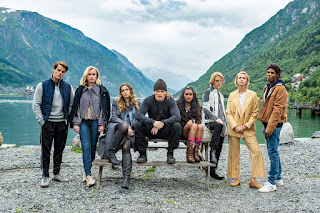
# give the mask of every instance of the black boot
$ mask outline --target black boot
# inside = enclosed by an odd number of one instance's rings
[[[175,158],[173,156],[173,150],[168,150],[167,155],[167,163],[170,164],[174,164],[175,162]]]
[[[120,163],[116,157],[115,153],[116,153],[117,150],[122,138],[123,138],[123,134],[119,130],[114,134],[113,139],[110,145],[110,152],[109,161],[114,165],[119,165]]]
[[[221,180],[225,178],[223,176],[219,176],[216,172],[216,167],[210,167],[210,176],[218,180]]]
[[[146,163],[147,161],[147,157],[146,152],[144,153],[140,153],[140,155],[137,159],[137,163]]]
[[[211,147],[210,152],[210,163],[212,163],[217,164],[218,160],[217,162],[216,154],[216,150]]]
[[[122,157],[122,168],[124,179],[123,178],[122,188],[128,189],[129,187],[129,185],[130,177],[132,169],[132,162],[131,153],[124,153]]]

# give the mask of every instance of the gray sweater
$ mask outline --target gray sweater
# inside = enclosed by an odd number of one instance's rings
[[[53,98],[52,105],[48,121],[55,122],[57,122],[66,121],[64,117],[62,96],[60,92],[60,82],[55,84],[55,89]],[[32,108],[36,118],[42,127],[45,122],[43,118],[41,107],[43,94],[43,89],[42,82],[40,82],[37,86],[34,94]],[[74,97],[74,92],[72,88],[71,86],[71,88],[69,110],[70,112],[73,103]]]

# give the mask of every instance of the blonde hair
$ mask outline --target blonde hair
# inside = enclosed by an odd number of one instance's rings
[[[87,85],[88,85],[87,78],[89,71],[93,69],[97,72],[97,78],[95,84],[96,82],[96,85],[100,86],[101,84],[101,82],[99,78],[100,74],[97,68],[96,68],[92,66],[88,66],[85,70],[82,77],[80,81],[80,85],[84,86]]]
[[[122,95],[121,92],[121,88],[124,86],[128,87],[130,91],[130,109],[132,108],[131,103],[133,103],[137,111],[139,108],[138,99],[137,99],[132,87],[129,83],[123,83],[119,88],[119,98],[115,101],[117,102],[119,106],[120,112],[125,111],[126,111],[126,104],[125,100]]]
[[[215,72],[211,75],[210,80],[209,82],[211,87],[214,85],[215,78],[218,76],[220,76],[223,80],[222,85],[225,81],[225,79],[222,73],[220,72]]]
[[[236,76],[234,82],[236,87],[238,87],[237,83],[237,79],[240,74],[244,74],[246,76],[247,82],[246,87],[247,89],[250,83],[250,78],[248,74],[244,71],[240,71]]]

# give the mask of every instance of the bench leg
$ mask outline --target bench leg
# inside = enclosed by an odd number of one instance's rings
[[[208,161],[209,160],[208,153],[209,150],[208,149],[209,145],[207,144],[205,144],[205,160]]]
[[[208,177],[208,172],[209,168],[207,166],[205,169],[206,174],[205,183],[205,187],[207,191],[209,190]]]
[[[97,182],[97,186],[100,186],[101,181],[102,177],[103,166],[100,166],[99,169],[99,173]]]

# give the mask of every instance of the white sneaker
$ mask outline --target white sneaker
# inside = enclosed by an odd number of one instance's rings
[[[263,187],[257,190],[260,192],[269,192],[276,191],[277,189],[276,185],[274,185],[269,182],[265,182],[263,186],[261,186]]]
[[[95,181],[92,175],[86,177],[87,186],[90,187],[94,185],[95,183]]]
[[[276,187],[277,186],[283,186],[284,184],[283,180],[281,179],[279,180],[275,180]]]
[[[86,182],[86,174],[87,173],[83,172],[83,176],[82,181],[85,182]]]

